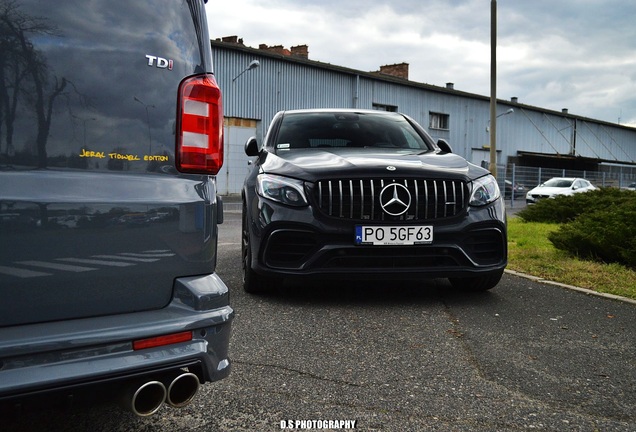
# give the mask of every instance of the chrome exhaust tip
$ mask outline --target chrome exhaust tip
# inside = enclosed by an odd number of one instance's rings
[[[199,378],[194,373],[183,373],[175,378],[170,384],[168,388],[166,401],[170,406],[178,408],[184,407],[191,402],[198,391],[199,385]]]
[[[167,391],[163,383],[159,381],[149,381],[139,387],[132,395],[130,399],[130,408],[133,413],[141,417],[149,416],[155,413],[159,410],[166,399]]]

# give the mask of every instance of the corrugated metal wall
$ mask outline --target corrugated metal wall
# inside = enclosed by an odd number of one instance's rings
[[[213,43],[213,57],[216,75],[223,92],[225,116],[257,120],[257,132],[261,139],[275,112],[285,109],[339,107],[371,109],[374,104],[394,106],[400,111],[410,116],[427,128],[433,137],[447,139],[456,153],[472,161],[473,152],[489,145],[489,102],[487,97],[405,81],[381,78],[369,73],[313,61],[299,61],[257,50],[229,44]],[[512,107],[514,112],[497,118],[497,147],[499,151],[498,162],[505,164],[510,156],[517,156],[518,151],[591,157],[620,162],[636,162],[636,130],[518,103],[499,100],[498,113],[503,114]],[[448,130],[428,128],[430,112],[448,115]],[[233,81],[253,60],[259,60],[260,67],[246,72]],[[485,88],[484,95],[490,90]]]

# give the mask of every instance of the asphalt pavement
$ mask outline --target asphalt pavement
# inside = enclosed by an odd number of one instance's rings
[[[240,256],[240,206],[233,209],[226,207],[225,223],[220,227],[218,273],[231,289],[231,302],[236,312],[231,343],[232,373],[228,379],[204,386],[192,404],[181,410],[164,407],[156,415],[142,419],[112,407],[95,407],[89,411],[43,412],[10,425],[6,430],[123,431],[247,431],[324,430],[325,426],[338,425],[334,430],[387,431],[636,431],[636,308],[634,304],[586,294],[507,273],[496,288],[487,293],[471,294],[454,291],[446,280],[438,279],[415,283],[364,281],[353,283],[287,285],[274,292],[259,296],[245,294],[241,287]]]

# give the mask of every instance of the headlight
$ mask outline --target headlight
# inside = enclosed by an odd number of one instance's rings
[[[307,206],[308,202],[305,196],[304,189],[302,181],[290,178],[267,174],[260,174],[257,178],[257,192],[260,196],[285,204],[293,206]]]
[[[469,203],[471,206],[483,206],[494,201],[500,197],[500,191],[496,180],[491,174],[478,179],[473,182],[473,188]]]

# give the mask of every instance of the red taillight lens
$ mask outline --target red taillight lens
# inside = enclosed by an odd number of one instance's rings
[[[183,342],[192,340],[193,336],[191,331],[186,331],[188,332],[183,332],[166,335],[145,339],[133,341],[133,349],[138,350],[162,346]]]
[[[176,164],[177,169],[182,172],[198,173],[214,175],[218,173],[223,163],[223,117],[221,92],[213,75],[207,74],[189,78],[183,81],[179,88],[179,94],[177,123]]]

